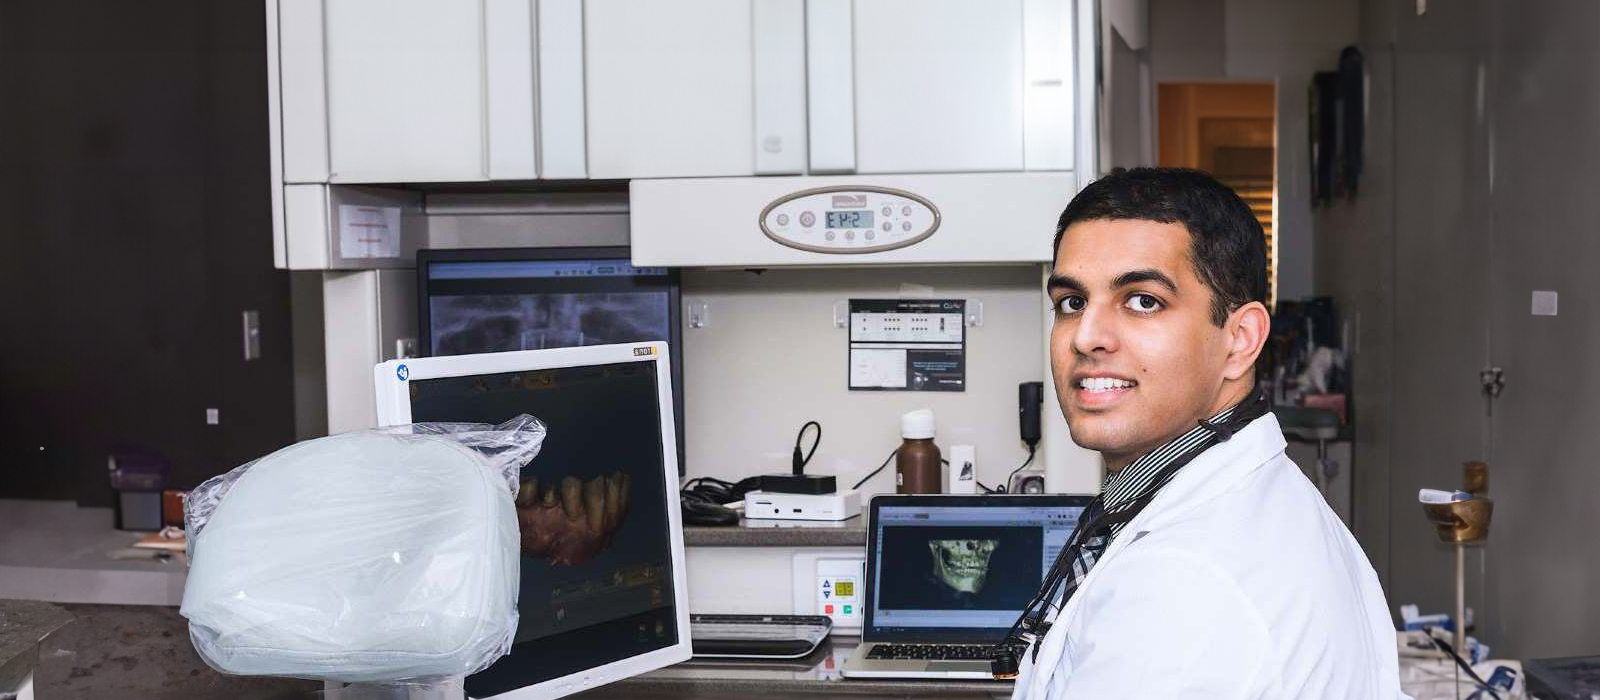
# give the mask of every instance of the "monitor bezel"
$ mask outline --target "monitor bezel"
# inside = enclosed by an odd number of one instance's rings
[[[867,532],[865,598],[862,638],[864,642],[926,642],[959,643],[994,642],[1005,635],[1006,628],[967,628],[925,627],[887,633],[874,623],[877,610],[878,537],[881,509],[885,507],[968,507],[979,508],[1036,507],[1087,508],[1094,497],[1090,495],[1066,494],[913,495],[885,495],[874,496],[869,503]]]
[[[587,246],[579,247],[465,248],[453,249],[420,249],[416,252],[418,337],[416,345],[418,357],[432,357],[432,339],[429,268],[434,263],[504,262],[509,261],[554,261],[595,259],[626,260],[632,265],[631,248],[627,246]],[[678,268],[666,267],[668,302],[668,338],[664,338],[671,348],[682,348],[682,311],[681,274]],[[672,375],[674,407],[677,416],[684,416],[684,391],[682,355],[674,352],[670,370]],[[683,465],[686,447],[683,424],[679,421],[676,434],[680,477],[684,476]]]
[[[654,362],[658,380],[657,395],[663,450],[663,506],[669,520],[669,538],[678,639],[673,645],[492,696],[485,696],[482,700],[550,700],[685,661],[692,656],[684,545],[677,489],[678,471],[669,348],[663,342],[650,342],[393,360],[374,366],[375,396],[379,426],[403,425],[411,422],[409,381],[535,370],[637,362]]]

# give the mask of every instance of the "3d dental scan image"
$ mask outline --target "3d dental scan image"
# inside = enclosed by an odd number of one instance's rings
[[[608,546],[627,514],[632,481],[631,474],[616,472],[585,481],[572,477],[567,477],[542,489],[537,476],[523,479],[516,500],[522,551],[525,556],[537,559],[548,558],[554,565],[574,565],[586,562]]]
[[[929,542],[929,548],[934,560],[934,574],[945,585],[958,592],[976,594],[981,591],[988,577],[990,558],[998,544],[998,540],[986,539],[968,539],[964,540],[934,540]]]
[[[885,528],[883,535],[884,560],[906,563],[881,571],[881,606],[894,609],[961,610],[1021,609],[1032,592],[1029,587],[1042,573],[1042,533],[1035,527],[980,526],[976,527],[909,526]]]

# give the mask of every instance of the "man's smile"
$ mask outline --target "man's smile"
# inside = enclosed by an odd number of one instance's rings
[[[1138,386],[1138,382],[1127,378],[1105,373],[1075,375],[1072,383],[1074,401],[1078,406],[1087,410],[1096,410],[1109,408],[1133,392]]]

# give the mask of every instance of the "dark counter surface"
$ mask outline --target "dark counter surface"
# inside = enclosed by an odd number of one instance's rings
[[[863,514],[840,522],[821,522],[741,519],[740,524],[733,526],[684,526],[684,541],[686,546],[740,547],[766,546],[771,547],[864,547],[866,538],[865,530],[867,517]]]
[[[33,670],[37,662],[41,640],[56,630],[72,621],[74,617],[63,608],[53,604],[37,601],[0,599],[0,689],[14,688]]]

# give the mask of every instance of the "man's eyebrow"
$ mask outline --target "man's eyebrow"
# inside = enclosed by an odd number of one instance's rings
[[[1167,275],[1155,269],[1142,269],[1126,272],[1120,275],[1113,281],[1113,288],[1120,288],[1144,282],[1151,282],[1165,287],[1175,295],[1178,291],[1175,282]]]
[[[1048,290],[1062,290],[1060,289],[1081,291],[1085,289],[1084,285],[1075,279],[1067,275],[1059,274],[1052,274],[1047,280],[1046,286]]]

